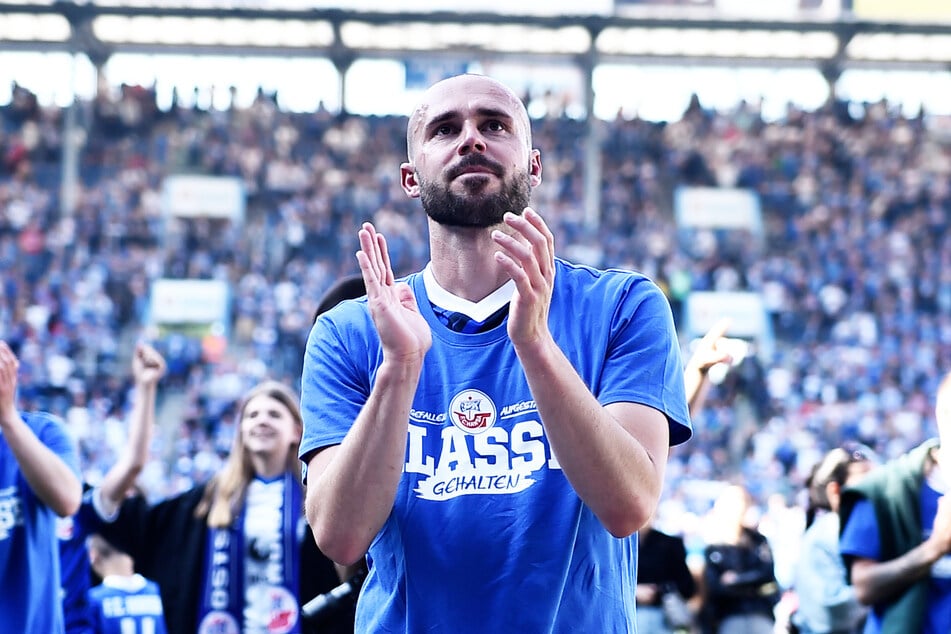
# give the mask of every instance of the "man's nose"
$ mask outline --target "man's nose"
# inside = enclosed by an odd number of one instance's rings
[[[471,152],[484,152],[486,149],[485,139],[478,127],[473,123],[468,122],[463,125],[459,149],[459,154],[467,154]]]

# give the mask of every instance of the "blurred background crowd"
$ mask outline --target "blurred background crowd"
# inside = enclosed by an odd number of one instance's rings
[[[64,109],[40,105],[31,91],[14,84],[11,101],[0,109],[0,337],[15,346],[21,360],[21,405],[61,414],[79,443],[86,481],[97,482],[123,444],[131,386],[128,361],[135,341],[149,338],[167,358],[169,371],[162,387],[153,459],[140,481],[147,496],[160,498],[204,480],[218,469],[231,444],[235,399],[265,376],[298,385],[304,345],[320,295],[336,280],[355,271],[356,229],[368,218],[389,238],[395,271],[409,273],[428,261],[423,211],[400,190],[398,166],[405,158],[405,117],[282,112],[274,95],[261,92],[250,107],[208,109],[179,104],[160,110],[150,88],[128,85],[79,105],[80,187],[72,215],[60,214],[59,185]],[[845,103],[833,99],[816,111],[789,110],[780,121],[765,120],[755,104],[745,103],[730,111],[709,110],[695,99],[679,120],[660,123],[625,117],[597,122],[603,166],[600,223],[591,226],[583,217],[583,123],[554,112],[535,122],[535,144],[546,158],[543,182],[532,202],[553,228],[559,253],[594,265],[640,269],[666,291],[677,317],[691,291],[754,291],[764,297],[776,342],[769,354],[750,354],[716,385],[694,422],[695,438],[673,451],[657,525],[703,547],[690,533],[726,485],[741,484],[751,493],[761,531],[772,540],[780,585],[792,564],[777,545],[802,533],[801,493],[808,472],[826,451],[848,439],[860,441],[889,459],[934,434],[933,407],[936,382],[951,363],[951,138],[925,112],[910,118],[887,102]],[[158,278],[220,279],[233,293],[226,349],[183,333],[158,333],[146,327],[150,284]],[[674,191],[684,185],[752,188],[761,198],[764,234],[759,247],[746,237],[679,232],[673,213]],[[161,183],[167,175],[181,172],[240,177],[248,197],[244,221],[166,218],[160,210]]]

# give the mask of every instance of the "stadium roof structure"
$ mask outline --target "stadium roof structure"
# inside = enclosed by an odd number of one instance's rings
[[[839,8],[776,14],[761,13],[741,18],[712,7],[663,6],[606,1],[592,2],[589,13],[543,14],[435,10],[395,11],[313,7],[303,0],[245,1],[207,0],[184,1],[154,0],[124,1],[0,0],[0,50],[59,51],[85,54],[98,67],[116,52],[304,56],[325,57],[342,69],[360,58],[420,58],[468,56],[480,60],[505,58],[561,60],[588,70],[601,63],[802,66],[817,68],[832,82],[847,68],[951,69],[951,11],[937,17],[919,14],[917,21],[857,16],[856,12]]]

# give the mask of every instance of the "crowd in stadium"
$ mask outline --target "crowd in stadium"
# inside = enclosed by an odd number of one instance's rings
[[[702,515],[725,483],[741,483],[751,491],[764,517],[797,503],[807,473],[826,451],[847,439],[862,441],[887,459],[933,435],[933,396],[942,373],[951,366],[951,146],[925,114],[909,119],[886,103],[848,104],[833,100],[815,113],[790,109],[783,121],[765,122],[752,103],[728,112],[710,112],[695,100],[678,121],[659,123],[621,117],[597,123],[603,156],[600,222],[592,227],[583,214],[584,122],[557,116],[535,122],[535,143],[549,160],[532,202],[553,228],[558,253],[590,264],[638,269],[659,282],[677,312],[690,290],[752,290],[765,297],[777,342],[773,359],[750,355],[717,386],[694,422],[694,438],[671,455],[660,519],[671,530],[684,531],[690,515]],[[122,444],[129,397],[128,341],[151,334],[145,331],[150,283],[161,276],[227,279],[234,293],[229,354],[208,363],[199,341],[172,334],[156,342],[169,362],[167,389],[185,394],[184,420],[158,422],[179,427],[173,436],[159,435],[143,486],[154,497],[181,490],[218,469],[230,445],[235,399],[265,375],[298,385],[303,348],[319,297],[337,278],[355,271],[356,229],[368,218],[388,237],[396,273],[417,270],[428,260],[423,212],[398,187],[406,119],[361,117],[318,110],[307,114],[281,112],[273,95],[262,93],[251,107],[218,111],[178,106],[160,111],[150,90],[132,85],[79,107],[79,190],[71,214],[61,214],[61,162],[68,145],[63,137],[65,110],[40,105],[30,91],[15,85],[12,99],[0,111],[0,337],[18,347],[22,405],[60,413],[79,442],[87,480],[101,476]],[[671,207],[672,191],[680,185],[744,187],[759,193],[766,236],[758,249],[744,236],[678,233]],[[173,172],[240,176],[249,204],[244,223],[170,220],[160,212],[162,178]]]

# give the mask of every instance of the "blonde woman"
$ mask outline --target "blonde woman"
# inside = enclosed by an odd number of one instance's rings
[[[159,583],[169,632],[297,633],[306,631],[299,612],[303,601],[340,582],[334,578],[328,581],[315,572],[319,555],[304,519],[298,450],[302,429],[297,395],[280,383],[268,381],[253,387],[245,396],[238,415],[239,423],[227,462],[210,481],[152,506],[141,498],[132,498],[116,508],[104,499],[96,499],[97,512],[106,521],[100,530],[104,537],[134,558],[137,572]]]

